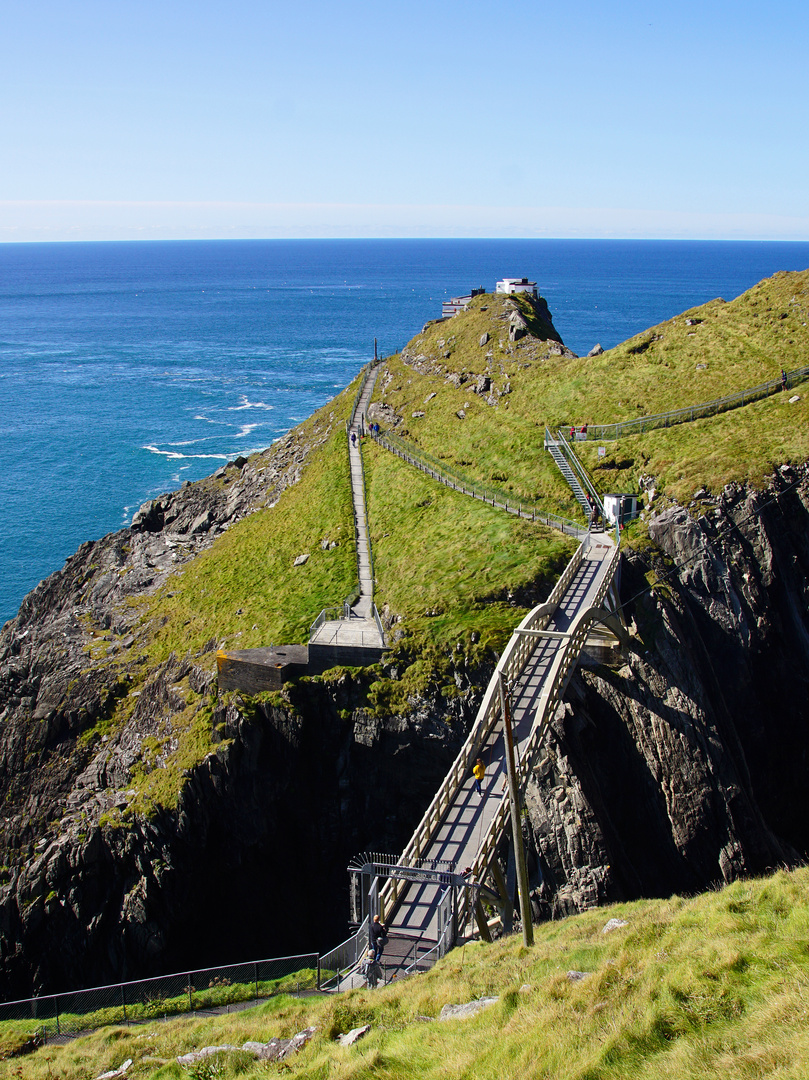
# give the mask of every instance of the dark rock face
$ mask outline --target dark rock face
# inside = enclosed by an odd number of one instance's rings
[[[665,511],[651,521],[649,531],[657,546],[649,556],[632,555],[625,566],[621,594],[649,649],[631,652],[621,670],[581,668],[572,683],[528,798],[532,829],[544,862],[545,879],[539,907],[546,913],[563,913],[608,900],[693,891],[804,859],[809,848],[809,795],[806,734],[809,718],[809,469],[780,469],[769,491],[757,494],[732,486],[711,503],[705,500],[698,520],[680,507]],[[649,591],[645,575],[653,565],[662,584]]]

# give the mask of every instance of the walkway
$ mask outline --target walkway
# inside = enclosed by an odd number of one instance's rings
[[[617,550],[608,535],[586,540],[577,554],[579,562],[548,620],[541,629],[525,629],[532,616],[528,616],[511,640],[528,637],[535,643],[512,688],[512,721],[523,788],[586,636],[587,611],[600,607],[610,586],[617,563]],[[493,706],[496,715],[478,746],[466,745],[449,774],[455,776],[444,813],[435,813],[436,820],[428,840],[424,835],[425,819],[399,861],[404,864],[415,857],[453,861],[459,874],[471,866],[473,879],[482,883],[509,818],[502,723],[499,719],[499,700]],[[392,921],[398,931],[437,940],[438,885],[402,884],[397,904],[394,885],[386,894],[396,905]],[[482,799],[475,793],[470,763],[479,755],[486,766],[485,793]],[[508,649],[497,666],[502,671]],[[534,610],[538,615],[548,604]],[[425,816],[429,827],[431,810]],[[493,692],[491,683],[487,696]]]
[[[352,607],[339,618],[326,619],[310,635],[310,646],[337,646],[341,648],[384,648],[384,635],[373,602],[373,567],[368,532],[364,478],[361,450],[361,441],[365,417],[378,373],[378,366],[370,372],[353,413],[348,433],[350,466],[358,571],[359,597]]]

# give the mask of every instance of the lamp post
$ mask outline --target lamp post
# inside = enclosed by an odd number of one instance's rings
[[[505,689],[503,673],[499,671],[498,676],[500,697],[504,728],[511,820],[517,872],[520,907],[524,945],[529,946],[533,945],[532,911],[530,901],[526,862],[523,842],[520,803],[517,781],[510,708],[510,698]]]

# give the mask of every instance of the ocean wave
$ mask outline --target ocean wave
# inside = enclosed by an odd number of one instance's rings
[[[259,426],[256,422],[252,424],[247,424],[243,425],[239,431],[233,437],[238,438],[248,437],[254,429]]]
[[[271,410],[275,407],[270,404],[262,402],[251,402],[246,396],[242,395],[240,399],[241,404],[229,407],[227,411],[240,411],[254,408],[267,410]]]
[[[185,454],[175,451],[161,449],[152,445],[146,445],[141,448],[154,454],[164,456],[169,460],[192,459],[201,459],[230,460],[231,455],[223,454]]]

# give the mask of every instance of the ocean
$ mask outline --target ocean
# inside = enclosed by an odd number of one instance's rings
[[[537,282],[565,344],[580,355],[599,342],[605,349],[674,314],[719,295],[730,301],[765,275],[809,267],[809,243],[543,240],[406,240],[124,242],[0,245],[0,463],[4,495],[0,504],[0,623],[14,615],[25,593],[60,565],[81,543],[127,525],[142,502],[209,473],[237,455],[264,448],[343,388],[373,355],[375,337],[381,356],[396,352],[430,319],[440,316],[442,299],[481,286],[491,292],[498,277],[524,275]]]

